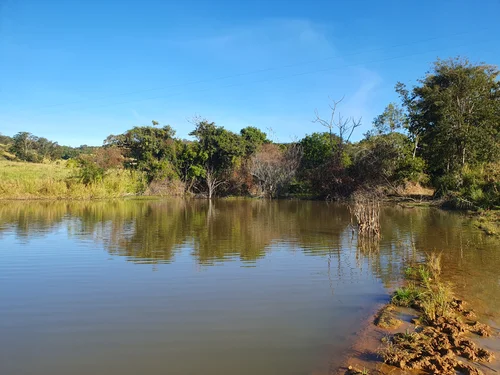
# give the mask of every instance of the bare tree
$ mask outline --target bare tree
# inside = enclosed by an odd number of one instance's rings
[[[302,148],[297,144],[289,145],[284,152],[276,144],[267,144],[262,146],[261,150],[254,155],[250,162],[250,173],[255,177],[259,184],[261,192],[266,196],[270,198],[275,198],[284,187],[289,184],[298,169],[302,155]]]
[[[207,198],[210,199],[216,194],[218,188],[227,182],[222,178],[218,176],[213,167],[207,165],[205,168],[205,178],[207,186],[208,191],[208,195]]]
[[[326,120],[320,117],[317,108],[315,111],[315,116],[314,123],[318,123],[328,129],[330,135],[330,139],[332,150],[337,153],[341,160],[341,158],[345,143],[348,143],[355,129],[361,126],[361,118],[356,119],[353,117],[343,117],[339,112],[336,118],[337,106],[343,101],[344,97],[343,96],[340,100],[336,101],[330,98],[331,103],[329,105],[331,112],[330,118]],[[334,139],[334,134],[338,134],[338,140],[336,143]]]

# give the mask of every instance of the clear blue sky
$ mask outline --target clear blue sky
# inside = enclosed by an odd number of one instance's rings
[[[152,119],[175,127],[178,136],[185,137],[193,127],[187,120],[197,114],[234,131],[251,124],[264,130],[272,127],[275,139],[285,142],[323,128],[312,122],[315,108],[326,117],[329,96],[337,99],[346,95],[340,110],[344,116],[363,116],[363,128],[355,136],[358,140],[371,125],[371,121],[389,102],[397,100],[393,87],[398,80],[411,85],[426,72],[436,57],[466,56],[475,62],[483,61],[496,65],[500,65],[500,4],[498,0],[454,1],[264,0],[157,0],[0,0],[0,133],[11,135],[24,130],[69,145],[100,145],[107,135],[121,133],[133,126],[150,124]]]

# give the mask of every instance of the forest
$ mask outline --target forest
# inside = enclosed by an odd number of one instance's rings
[[[284,143],[274,142],[263,130],[250,126],[234,133],[205,118],[193,118],[192,140],[179,139],[171,126],[152,121],[151,126],[137,126],[120,134],[108,136],[100,147],[86,146],[68,147],[27,132],[20,132],[11,137],[0,134],[0,192],[0,197],[9,197],[13,190],[28,197],[39,196],[74,197],[76,192],[95,191],[90,197],[134,195],[188,195],[206,198],[234,196],[277,198],[289,197],[336,200],[349,198],[356,191],[370,191],[385,196],[416,195],[411,192],[430,191],[433,197],[452,207],[465,209],[496,208],[500,206],[500,85],[497,66],[472,63],[462,57],[436,61],[413,88],[399,82],[394,86],[400,100],[387,105],[384,111],[373,120],[372,127],[359,142],[352,142],[352,135],[359,130],[361,119],[341,115],[342,99],[330,101],[330,113],[312,113],[312,120],[324,131],[311,133],[296,142]],[[68,171],[56,178],[48,173],[40,184],[22,180],[34,177],[15,173],[15,165],[21,162],[55,164]],[[98,186],[106,186],[102,194],[95,193]],[[116,194],[106,194],[114,190]]]

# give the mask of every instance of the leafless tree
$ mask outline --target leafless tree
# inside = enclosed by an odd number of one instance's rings
[[[302,148],[297,144],[290,144],[284,152],[276,144],[267,144],[262,146],[261,150],[254,155],[250,162],[250,172],[258,182],[262,193],[269,198],[275,198],[281,189],[288,185],[294,176],[299,166],[302,155]]]
[[[213,167],[207,165],[205,168],[205,178],[207,186],[208,193],[207,198],[210,199],[216,194],[218,188],[227,182],[226,181],[226,180],[220,177],[215,171]]]
[[[339,113],[336,117],[338,105],[343,101],[344,97],[343,96],[340,100],[336,101],[330,98],[331,103],[329,105],[331,112],[330,118],[326,120],[321,118],[317,109],[315,111],[315,116],[314,123],[318,123],[328,129],[330,135],[330,139],[332,150],[337,152],[340,157],[342,154],[345,143],[348,143],[355,129],[361,126],[361,118],[356,119],[353,117],[344,117]],[[336,143],[334,139],[334,134],[338,135],[338,140]]]

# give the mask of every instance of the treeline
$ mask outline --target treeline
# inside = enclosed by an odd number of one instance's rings
[[[0,134],[0,157],[10,160],[19,160],[38,163],[48,160],[56,160],[61,159],[66,160],[77,157],[82,154],[91,154],[100,147],[82,145],[78,147],[62,146],[55,142],[49,140],[43,137],[39,137],[27,132],[20,132],[11,137]]]
[[[374,119],[372,128],[360,142],[352,142],[351,137],[361,124],[361,120],[341,116],[339,109],[341,101],[330,102],[331,112],[322,116],[317,112],[315,122],[324,131],[311,134],[296,142],[284,144],[272,142],[265,133],[254,127],[246,127],[236,134],[205,119],[195,119],[190,141],[177,138],[171,126],[160,126],[155,120],[151,126],[139,126],[118,135],[110,135],[101,147],[68,148],[27,133],[19,133],[12,138],[2,137],[0,143],[4,145],[4,154],[28,161],[67,159],[78,169],[81,182],[91,184],[106,178],[108,171],[118,169],[132,170],[146,182],[142,185],[147,193],[168,195],[199,194],[207,197],[237,195],[276,197],[297,196],[333,199],[346,198],[359,189],[374,189],[382,193],[393,194],[403,191],[409,184],[434,188],[436,197],[447,197],[447,201],[462,208],[500,207],[500,86],[497,67],[484,64],[473,64],[463,58],[436,61],[430,70],[412,89],[399,82],[396,87],[401,103],[390,103],[382,113]]]

